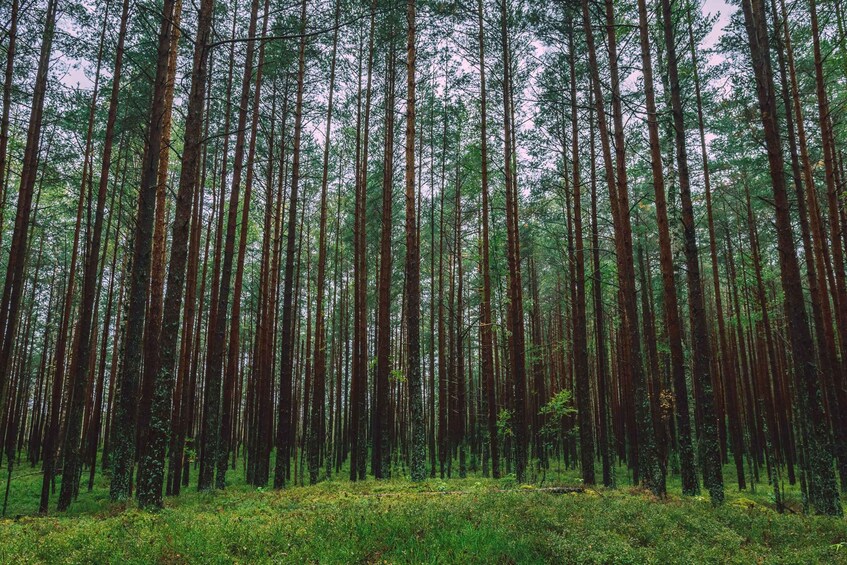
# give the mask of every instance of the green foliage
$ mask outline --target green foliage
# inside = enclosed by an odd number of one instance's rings
[[[519,484],[514,473],[510,473],[500,479],[500,487],[507,490],[516,488]]]
[[[553,396],[547,404],[543,405],[539,411],[540,415],[545,416],[545,421],[540,431],[542,436],[550,443],[558,434],[561,428],[562,419],[566,416],[576,414],[577,412],[573,405],[573,397],[571,391],[566,389],[562,389]],[[578,426],[573,426],[571,432],[572,434]]]
[[[514,411],[503,408],[499,412],[497,418],[497,423],[498,437],[503,438],[513,435],[513,431],[511,425],[511,419]]]
[[[479,478],[435,480],[413,485],[406,480],[349,482],[332,480],[312,487],[295,487],[280,491],[252,489],[240,484],[218,493],[200,494],[189,488],[181,497],[167,500],[165,509],[155,514],[108,504],[106,496],[93,506],[87,493],[81,493],[85,508],[75,505],[72,516],[0,520],[0,563],[465,563],[656,563],[847,562],[847,522],[824,517],[776,513],[762,495],[729,493],[731,503],[714,509],[706,499],[670,497],[660,502],[636,489],[589,491],[558,495],[540,488],[517,488],[513,475],[497,480]],[[566,484],[576,480],[573,472],[560,478]],[[105,481],[98,480],[96,492],[105,488]]]
[[[194,447],[192,438],[188,438],[184,452],[185,456],[188,461],[192,463],[197,460],[197,452]]]
[[[568,415],[576,414],[577,410],[573,406],[573,397],[571,391],[567,389],[562,389],[553,396],[548,403],[541,407],[539,414],[554,418],[561,418]]]

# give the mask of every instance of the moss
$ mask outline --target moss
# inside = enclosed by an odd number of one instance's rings
[[[200,493],[188,488],[180,498],[169,498],[162,512],[152,513],[108,502],[108,481],[99,475],[94,492],[82,494],[68,513],[45,518],[25,517],[0,521],[0,563],[164,562],[169,563],[306,563],[541,563],[548,562],[641,563],[847,562],[847,522],[827,517],[777,513],[764,491],[738,493],[727,490],[728,504],[714,508],[706,497],[697,498],[674,495],[659,500],[643,489],[596,489],[576,494],[556,494],[540,488],[503,488],[503,482],[476,476],[465,479],[429,480],[414,484],[402,478],[385,481],[330,481],[307,487],[295,487],[279,491],[248,488],[237,474],[225,492]],[[37,506],[37,497],[29,500],[39,476],[21,476],[13,486],[13,507]],[[560,475],[554,484],[575,484],[578,470]],[[796,503],[799,493],[788,491],[788,498]],[[671,492],[679,492],[679,486],[670,481]]]

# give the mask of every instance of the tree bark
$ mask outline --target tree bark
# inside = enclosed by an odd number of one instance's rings
[[[75,494],[82,462],[79,439],[83,406],[90,364],[92,328],[96,321],[91,314],[94,309],[95,295],[99,279],[98,274],[104,214],[106,201],[122,68],[123,54],[128,20],[129,2],[124,0],[122,7],[120,28],[113,72],[113,80],[105,134],[94,221],[84,265],[82,294],[75,337],[75,343],[69,388],[69,407],[66,423],[66,434],[64,448],[64,464],[62,484],[58,505],[58,511],[67,510]],[[92,98],[89,131],[93,126],[99,81],[99,62],[102,56],[102,45],[101,55],[98,59],[98,71]],[[108,13],[108,4],[104,20],[104,34]]]
[[[480,299],[480,364],[481,378],[484,382],[484,391],[487,408],[486,421],[487,439],[490,451],[492,475],[495,479],[500,477],[499,441],[497,431],[497,407],[494,375],[491,286],[489,215],[490,202],[488,172],[487,104],[484,29],[484,15],[483,0],[478,0],[478,33],[480,65],[480,147],[481,173],[481,238],[481,267],[482,283]]]
[[[573,26],[570,26],[568,37],[569,52],[571,108],[571,152],[573,183],[573,216],[575,248],[575,285],[576,299],[573,305],[574,315],[574,335],[573,339],[574,355],[574,370],[576,377],[576,398],[579,407],[580,463],[584,484],[591,485],[595,484],[594,461],[594,445],[593,426],[594,420],[590,389],[590,378],[588,365],[586,300],[585,287],[585,254],[582,217],[582,180],[580,175],[578,129],[576,77],[575,62],[576,57],[573,39]]]
[[[510,275],[508,281],[509,304],[507,312],[507,325],[510,331],[510,369],[513,386],[514,410],[511,420],[515,453],[515,473],[518,482],[526,482],[527,452],[525,340],[524,335],[520,249],[517,214],[518,210],[517,201],[518,196],[513,142],[512,121],[513,108],[511,99],[512,65],[509,45],[507,0],[501,0],[501,39],[503,54],[504,152],[504,164],[506,200],[507,248],[507,261]]]
[[[165,453],[171,432],[171,411],[180,317],[182,306],[192,212],[202,146],[204,142],[201,134],[204,115],[205,93],[209,53],[208,46],[214,4],[213,0],[203,0],[199,11],[186,120],[179,186],[177,194],[172,231],[171,253],[161,329],[158,339],[159,355],[151,415],[151,423],[145,455],[140,460],[138,476],[138,500],[142,507],[162,508],[162,492],[164,479]],[[187,334],[183,339],[191,339]]]
[[[283,488],[288,473],[293,436],[291,429],[292,419],[292,385],[294,330],[293,309],[293,292],[295,241],[295,235],[300,175],[300,148],[302,125],[302,109],[305,68],[305,51],[306,37],[302,36],[299,46],[297,82],[291,188],[289,199],[285,270],[283,285],[282,328],[282,354],[280,364],[280,402],[277,427],[277,449],[274,482],[274,488]],[[300,19],[300,28],[304,31],[306,24],[306,0],[301,1]]]
[[[610,67],[612,72],[612,103],[615,128],[615,146],[617,167],[613,166],[604,97],[601,88],[591,19],[587,0],[582,0],[583,25],[586,36],[600,139],[612,210],[617,252],[618,273],[623,311],[623,325],[625,340],[623,351],[628,356],[629,371],[635,397],[635,427],[638,433],[635,465],[646,487],[658,495],[665,494],[665,471],[658,457],[648,395],[644,381],[637,316],[637,306],[632,246],[632,234],[629,212],[621,104],[617,74],[617,50],[615,36],[613,7],[611,2],[606,1],[606,20]]]
[[[668,55],[668,70],[673,121],[674,125],[678,179],[681,202],[688,289],[689,314],[692,328],[693,369],[692,378],[697,382],[695,398],[703,416],[702,434],[698,442],[702,452],[704,485],[708,489],[713,504],[723,503],[724,495],[720,448],[712,387],[710,350],[696,236],[696,230],[691,193],[683,113],[671,0],[662,0],[665,45]],[[730,408],[730,414],[735,460],[739,478],[739,487],[743,489],[744,475],[742,459],[743,445],[740,424],[737,420],[737,410]],[[736,401],[735,384],[732,380],[730,389],[731,403]]]
[[[172,45],[174,0],[165,0],[159,31],[153,96],[151,104],[151,120],[148,127],[138,200],[138,209],[130,274],[130,285],[125,319],[124,342],[121,365],[118,377],[120,384],[118,401],[116,407],[112,441],[113,473],[110,489],[110,499],[117,501],[128,500],[132,489],[132,476],[136,455],[136,419],[137,395],[142,366],[142,348],[147,298],[150,280],[151,248],[159,163],[166,109],[165,105],[169,56]]]
[[[333,35],[333,45],[332,49],[325,135],[321,187],[320,214],[316,298],[316,317],[315,326],[313,399],[311,410],[309,445],[309,463],[310,483],[315,484],[318,480],[321,452],[324,444],[325,430],[325,418],[324,414],[326,370],[326,336],[324,306],[327,242],[327,188],[332,114],[333,110],[338,32],[337,28],[341,8],[340,3],[336,1],[335,14],[336,29]]]
[[[696,495],[699,489],[691,435],[691,426],[682,337],[682,328],[675,279],[662,158],[655,98],[646,1],[639,0],[638,4],[642,65],[651,158],[651,165],[659,240],[660,264],[663,286],[663,309],[670,353],[670,363],[674,394],[674,409],[676,417],[677,445],[680,465],[683,495]]]
[[[772,71],[768,49],[768,32],[762,0],[742,0],[742,6],[753,68],[755,75],[758,101],[764,132],[776,211],[777,241],[780,263],[780,273],[792,355],[794,360],[794,370],[807,457],[809,494],[812,504],[819,513],[834,515],[843,514],[835,479],[830,431],[823,410],[819,376],[805,310],[799,266],[795,250],[785,178],[784,163]]]
[[[407,248],[405,269],[406,283],[406,297],[407,361],[408,365],[407,386],[409,395],[410,425],[411,477],[413,481],[422,481],[426,478],[425,463],[426,452],[420,358],[420,254],[415,205],[415,156],[414,149],[415,122],[416,52],[415,39],[416,27],[415,0],[409,0],[407,6],[407,22],[408,28],[407,51],[406,168],[406,244]]]

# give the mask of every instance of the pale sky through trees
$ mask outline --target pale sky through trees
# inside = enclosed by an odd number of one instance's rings
[[[723,29],[728,22],[730,15],[737,9],[731,6],[724,0],[705,0],[703,6],[703,13],[710,16],[720,12],[720,16],[716,22],[713,30],[705,39],[703,43],[703,47],[711,49],[722,35]],[[77,87],[85,89],[90,89],[93,83],[89,74],[90,69],[86,68],[92,64],[89,62],[84,66],[77,63],[62,77],[63,84],[68,87]],[[58,26],[62,27],[62,23],[67,21],[60,19]],[[711,61],[716,61],[717,55],[713,54]],[[73,29],[64,29],[69,33],[74,33]],[[71,63],[66,59],[65,63]]]

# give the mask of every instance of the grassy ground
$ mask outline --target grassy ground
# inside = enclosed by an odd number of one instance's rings
[[[618,489],[588,489],[584,493],[556,494],[529,485],[519,486],[509,477],[498,481],[479,478],[432,480],[414,485],[406,480],[350,482],[334,479],[312,487],[294,487],[279,491],[246,487],[237,471],[225,492],[201,495],[191,488],[178,498],[168,499],[164,510],[154,514],[108,503],[107,480],[99,475],[93,492],[83,492],[68,513],[45,517],[30,516],[37,506],[40,476],[24,468],[13,482],[8,515],[17,517],[0,521],[0,563],[265,563],[560,563],[583,562],[610,563],[756,563],[847,563],[847,520],[775,512],[767,489],[738,493],[728,472],[727,504],[714,509],[705,497],[683,498],[674,493],[661,501],[629,486],[621,469]],[[572,471],[547,476],[544,486],[579,483]],[[789,505],[797,512],[801,508],[795,491],[788,490]],[[678,486],[671,481],[669,488],[678,494]]]

